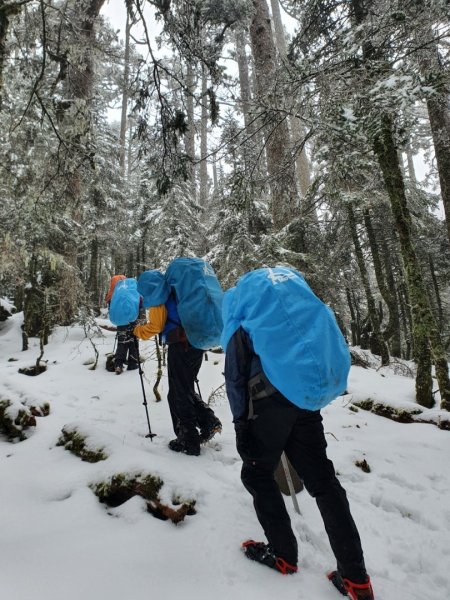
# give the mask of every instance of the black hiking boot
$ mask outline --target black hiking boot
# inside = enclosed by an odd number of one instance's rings
[[[338,571],[334,571],[326,575],[331,582],[342,595],[347,596],[352,600],[375,600],[375,599],[371,583],[369,575],[365,583],[357,583],[342,577]]]
[[[252,540],[244,541],[241,546],[247,558],[265,565],[278,571],[284,575],[297,573],[298,569],[297,565],[292,565],[288,563],[283,559],[275,556],[269,545],[261,542],[256,542]]]
[[[208,422],[206,426],[200,428],[200,442],[201,444],[205,443],[209,441],[218,433],[220,434],[222,430],[222,425],[220,421],[216,416]]]
[[[177,452],[184,453],[188,455],[196,456],[200,455],[200,443],[187,442],[181,438],[177,438],[170,441],[168,445],[171,450]]]

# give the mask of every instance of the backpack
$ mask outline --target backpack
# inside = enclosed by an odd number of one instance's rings
[[[139,276],[137,284],[137,289],[143,300],[143,305],[145,308],[154,307],[166,303],[170,294],[170,287],[167,282],[163,273],[157,270],[149,270],[144,272]]]
[[[165,274],[165,278],[169,287],[175,292],[178,314],[187,337],[191,345],[199,349],[207,350],[220,344],[220,338],[223,326],[222,315],[222,307],[223,291],[211,265],[203,260],[198,258],[183,257],[174,259],[169,265]]]
[[[120,280],[124,280],[127,278],[123,275],[116,275],[111,278],[109,288],[105,298],[105,302],[108,303],[110,302],[114,291],[115,287]]]
[[[283,267],[257,269],[241,277],[235,287],[225,293],[223,308],[224,328],[221,341],[225,351],[231,337],[239,327],[243,328],[251,338],[255,352],[260,358],[264,373],[273,386],[298,407],[309,410],[319,410],[345,391],[350,367],[350,353],[345,340],[337,324],[333,312],[312,291],[300,273],[292,269]]]
[[[139,314],[140,296],[137,290],[137,280],[130,278],[119,281],[115,286],[110,305],[109,314],[109,318],[112,323],[117,326],[125,326],[137,320]]]

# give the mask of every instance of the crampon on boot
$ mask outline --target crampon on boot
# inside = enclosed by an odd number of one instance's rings
[[[256,542],[252,540],[247,540],[240,545],[247,558],[265,565],[278,571],[284,575],[296,573],[298,569],[296,565],[292,565],[288,563],[283,559],[275,556],[269,545],[261,542]]]
[[[175,439],[170,441],[168,447],[173,451],[193,456],[200,456],[200,443],[191,443],[179,438]]]
[[[218,418],[214,418],[211,422],[207,424],[207,426],[201,428],[200,433],[200,443],[205,443],[209,441],[218,433],[220,434],[222,430],[222,426],[221,422]]]
[[[338,571],[333,571],[328,574],[327,577],[336,588],[342,595],[346,595],[353,600],[375,600],[373,590],[371,584],[370,577],[367,576],[367,581],[364,583],[356,583],[341,576]]]

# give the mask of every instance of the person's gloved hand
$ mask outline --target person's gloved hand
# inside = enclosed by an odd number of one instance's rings
[[[264,444],[255,433],[253,427],[252,427],[254,420],[244,419],[235,422],[236,441],[236,445],[238,452],[243,460],[254,462],[260,458],[264,452]]]
[[[249,427],[249,419],[243,419],[235,422],[236,444],[237,449],[240,455],[248,453],[250,436]]]

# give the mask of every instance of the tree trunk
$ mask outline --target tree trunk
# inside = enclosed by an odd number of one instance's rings
[[[350,325],[351,327],[352,345],[355,346],[359,345],[358,324],[357,319],[357,315],[355,309],[353,305],[352,297],[349,288],[346,288],[346,293],[347,301],[350,312],[351,317],[351,321]]]
[[[381,169],[390,201],[396,229],[399,236],[400,245],[407,281],[413,321],[413,330],[414,350],[417,362],[416,393],[418,403],[431,408],[434,404],[432,393],[431,368],[429,357],[429,344],[431,346],[441,397],[441,407],[450,410],[450,383],[445,352],[428,299],[425,285],[412,241],[412,229],[411,216],[407,206],[404,181],[400,165],[398,150],[395,144],[392,117],[383,111],[379,117],[378,126],[373,141],[373,149]],[[386,68],[383,58],[368,39],[363,45],[363,54],[368,72],[372,71],[376,65],[383,65],[385,72]],[[368,0],[351,0],[356,25],[361,25],[367,17],[369,4]]]
[[[277,48],[282,61],[287,58],[287,50],[286,38],[282,20],[279,0],[271,0],[271,5],[275,34]],[[302,198],[305,196],[311,183],[311,169],[309,160],[306,154],[304,146],[301,151],[296,153],[296,162],[297,176],[299,181],[300,193]],[[306,136],[305,130],[297,118],[291,117],[289,120],[292,137],[291,143],[294,145],[302,143]],[[316,217],[315,208],[314,210],[314,217]]]
[[[417,179],[413,158],[413,153],[410,144],[408,144],[406,150],[406,154],[408,169],[408,176],[412,186],[415,190],[417,187]]]
[[[2,101],[3,79],[3,73],[6,56],[7,52],[6,47],[6,42],[9,24],[8,13],[6,7],[0,7],[0,111],[2,108]]]
[[[389,353],[380,330],[380,322],[375,301],[370,286],[368,274],[362,250],[357,231],[356,219],[352,205],[348,202],[347,207],[347,211],[350,230],[355,250],[356,257],[366,297],[368,308],[370,322],[372,326],[372,334],[370,340],[370,350],[381,357],[382,365],[389,365]]]
[[[429,354],[429,341],[431,345],[442,402],[442,407],[450,411],[450,384],[444,347],[441,342],[439,332],[429,302],[418,260],[412,243],[411,218],[407,205],[403,180],[398,160],[398,156],[395,144],[390,117],[383,115],[381,119],[380,130],[374,141],[374,151],[380,165],[390,200],[405,267],[413,319],[414,352],[418,365],[416,384],[417,401],[423,406],[432,407],[434,403],[432,393],[432,387]]]
[[[0,112],[2,108],[3,73],[7,52],[6,42],[9,26],[9,18],[20,13],[22,5],[27,4],[33,0],[27,0],[23,1],[18,4],[10,3],[6,6],[4,0],[0,1]]]
[[[264,119],[264,130],[269,180],[271,191],[271,208],[275,231],[279,231],[288,224],[298,212],[298,194],[296,186],[295,167],[289,156],[289,148],[285,141],[289,139],[289,131],[286,118],[277,110],[270,110],[283,105],[283,99],[278,90],[276,79],[276,55],[268,8],[266,0],[252,0],[255,10],[250,29],[251,44],[255,67],[255,75],[258,99]]]
[[[420,51],[420,66],[423,74],[427,80],[431,80],[434,88],[434,92],[427,95],[427,106],[432,134],[443,205],[446,218],[448,240],[450,244],[450,119],[447,75],[442,64],[431,27],[425,34],[431,42]]]
[[[235,35],[235,39],[237,60],[239,77],[241,106],[246,130],[251,134],[251,118],[250,113],[251,91],[248,62],[247,56],[245,48],[246,38],[244,30],[240,28],[238,28]]]
[[[219,191],[218,168],[217,170],[217,166],[215,160],[213,163],[213,179],[214,191],[214,195],[217,195]]]
[[[394,314],[397,313],[398,322],[390,341],[391,352],[391,356],[402,357],[401,330],[401,302],[400,295],[398,292],[398,288],[394,274],[394,267],[392,259],[392,255],[395,253],[396,258],[401,259],[398,256],[398,251],[396,246],[390,249],[384,236],[381,243],[382,247],[382,252],[384,271],[386,275],[386,280],[387,288],[392,296],[392,298],[395,303],[395,308],[393,307]],[[406,326],[406,321],[405,319],[404,336],[406,340],[409,334],[409,330]],[[396,260],[394,264],[398,264]],[[387,325],[386,330],[389,329]]]
[[[379,290],[388,308],[389,314],[389,320],[383,333],[384,340],[388,343],[393,338],[398,341],[400,327],[400,323],[398,309],[398,304],[395,292],[395,287],[388,287],[383,271],[380,255],[378,248],[378,243],[372,223],[371,217],[367,207],[364,211],[364,221],[371,251],[376,278]],[[395,342],[395,356],[400,356],[400,349]]]
[[[398,290],[400,315],[403,327],[405,342],[405,350],[402,355],[406,360],[410,360],[414,356],[413,339],[412,329],[413,330],[411,309],[406,285],[403,275]]]
[[[195,77],[193,67],[189,62],[187,65],[186,84],[187,90],[185,99],[187,115],[188,125],[187,131],[185,135],[185,145],[186,153],[191,161],[188,165],[188,179],[191,185],[191,190],[193,198],[196,198],[196,182],[194,162],[195,160],[195,124],[194,105]]]
[[[112,255],[112,267],[113,275],[125,274],[124,273],[125,270],[124,265],[124,261],[122,253],[120,252],[115,248],[113,248]]]
[[[64,115],[62,125],[66,142],[67,153],[65,164],[67,170],[66,199],[68,216],[73,222],[72,227],[74,231],[83,227],[84,196],[88,190],[88,185],[94,169],[95,145],[92,128],[92,104],[94,80],[94,66],[93,53],[95,42],[95,22],[105,0],[85,0],[71,4],[67,14],[66,35],[65,41],[68,54],[68,67],[65,92],[70,110]],[[80,255],[80,240],[74,235],[68,235],[63,253],[68,263],[72,268],[68,271],[68,278],[73,280],[66,283],[76,291],[80,275],[79,261]],[[66,299],[65,313],[67,321],[72,321],[79,306],[80,298],[73,293],[70,297],[72,304]]]
[[[200,143],[200,167],[199,171],[200,185],[200,205],[204,207],[207,205],[208,197],[208,172],[207,163],[208,143],[207,145],[208,137],[207,125],[208,121],[207,92],[208,85],[206,65],[202,65],[202,92],[201,121],[200,132],[201,136]]]
[[[119,142],[120,148],[119,162],[121,174],[123,178],[125,174],[126,138],[127,124],[128,102],[129,73],[130,67],[130,33],[131,27],[129,10],[127,10],[125,33],[124,73],[123,78],[122,100]]]
[[[442,332],[444,325],[444,317],[441,296],[435,270],[433,258],[431,254],[428,255],[430,272],[434,291],[437,310],[437,315],[439,328]]]
[[[102,302],[99,287],[99,244],[97,236],[95,234],[91,242],[90,261],[89,272],[88,287],[93,308],[96,316],[100,315],[100,309]]]

